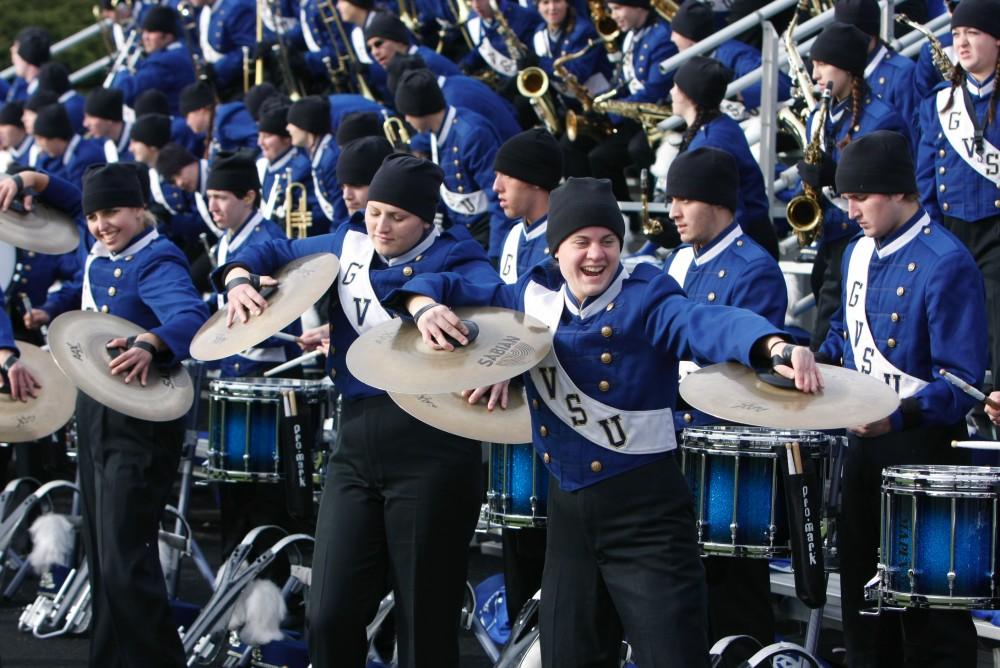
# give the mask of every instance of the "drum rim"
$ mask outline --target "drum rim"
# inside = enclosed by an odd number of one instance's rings
[[[883,468],[882,485],[884,491],[901,491],[913,493],[936,491],[950,491],[981,490],[988,496],[998,496],[994,488],[1000,483],[1000,467],[947,465],[896,465]]]
[[[830,446],[831,436],[821,431],[809,430],[781,430],[750,426],[714,425],[713,426],[691,427],[684,429],[681,436],[681,447],[691,449],[688,445],[689,440],[694,441],[693,447],[707,447],[700,444],[707,443],[710,447],[717,446],[723,449],[732,450],[742,444],[747,444],[747,450],[762,450],[787,443],[798,442],[800,447],[821,449]]]
[[[209,398],[275,398],[280,399],[282,390],[295,390],[303,393],[309,398],[321,396],[325,393],[328,386],[323,380],[311,380],[280,378],[224,378],[212,379],[209,384]]]

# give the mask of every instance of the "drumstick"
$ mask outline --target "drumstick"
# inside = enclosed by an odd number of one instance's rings
[[[32,311],[32,303],[29,296],[25,292],[20,292],[19,295],[22,305],[26,314],[30,314]]]
[[[794,458],[795,466],[795,473],[800,475],[803,471],[802,462],[800,451],[800,446],[798,442],[792,442],[791,447],[792,453]]]
[[[298,343],[298,338],[294,335],[282,332],[278,332],[273,334],[273,338],[294,343]]]
[[[995,409],[1000,411],[1000,403],[988,397],[976,388],[972,386],[960,378],[942,368],[938,372],[944,379],[967,394]]]
[[[283,413],[286,418],[291,417],[291,412],[289,396],[289,391],[283,390],[281,393],[283,409]]]
[[[295,417],[298,415],[297,404],[297,400],[296,393],[293,389],[288,391],[288,396],[290,407],[291,412],[290,417]]]
[[[792,447],[790,443],[785,443],[788,470],[789,474],[795,474],[795,466],[794,457],[792,453]]]
[[[994,441],[961,441],[953,440],[950,445],[954,448],[978,449],[982,450],[1000,450],[1000,442]]]
[[[319,350],[315,350],[281,364],[263,373],[263,377],[270,377],[291,368],[302,365],[323,354],[323,352]]]

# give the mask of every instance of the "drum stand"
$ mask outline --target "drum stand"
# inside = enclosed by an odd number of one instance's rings
[[[187,554],[192,558],[200,574],[213,590],[215,585],[215,576],[185,519],[189,508],[191,484],[198,437],[198,421],[201,398],[201,389],[204,376],[204,365],[196,362],[191,375],[195,399],[186,419],[187,425],[181,457],[181,476],[178,502],[175,513],[177,517],[173,533],[187,536]],[[168,597],[175,600],[179,592],[180,569],[179,564],[180,553],[172,550],[169,567],[171,575],[167,580]]]

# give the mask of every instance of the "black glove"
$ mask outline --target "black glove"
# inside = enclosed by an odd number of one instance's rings
[[[273,39],[263,39],[262,41],[255,43],[253,47],[251,47],[251,56],[253,60],[259,59],[264,60],[271,57],[272,49],[278,43]]]
[[[803,182],[816,190],[826,186],[833,186],[835,182],[836,164],[828,153],[824,152],[817,164],[808,164],[803,161],[797,162],[796,167]]]
[[[521,58],[517,59],[517,67],[519,71],[532,67],[538,66],[540,61],[537,55],[531,51],[527,51]]]
[[[293,73],[299,76],[303,76],[307,71],[307,67],[304,53],[298,49],[289,49],[287,55],[289,66]]]
[[[366,77],[370,68],[369,64],[354,60],[349,61],[349,66],[352,78],[358,79]]]

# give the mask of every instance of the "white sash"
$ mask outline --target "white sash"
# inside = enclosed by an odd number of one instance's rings
[[[928,382],[909,375],[896,368],[879,350],[872,337],[865,307],[870,260],[875,250],[875,241],[867,236],[859,239],[851,255],[845,285],[847,289],[847,302],[845,310],[845,323],[854,357],[854,364],[858,371],[881,378],[903,398],[909,397],[920,391]],[[914,225],[918,231],[930,222],[925,213],[924,219]]]
[[[377,325],[393,318],[382,306],[371,284],[369,272],[375,250],[367,234],[351,230],[346,232],[340,256],[340,271],[337,284],[338,294],[342,310],[355,331],[360,334]]]
[[[546,28],[541,28],[533,34],[533,47],[536,55],[540,57],[550,57],[551,53],[550,42],[548,38],[548,32]]]
[[[478,34],[479,40],[476,49],[485,62],[494,70],[503,76],[510,77],[516,76],[518,70],[516,60],[500,52],[492,43],[488,35],[480,24],[480,29]]]
[[[500,263],[500,277],[507,284],[511,284],[516,283],[518,276],[517,258],[519,245],[522,235],[524,227],[523,222],[519,222],[510,230],[504,242]]]
[[[691,265],[694,260],[694,249],[691,245],[675,251],[667,274],[672,277],[678,284],[683,289],[687,274]]]
[[[204,6],[199,17],[199,40],[202,54],[206,61],[213,64],[222,59],[224,55],[213,48],[209,40],[211,20],[213,9],[221,7],[224,0],[219,0],[214,7]]]
[[[195,198],[196,207],[202,219],[213,233],[217,237],[223,237],[224,231],[216,225],[209,211],[204,197],[201,192],[196,192],[194,196]]]
[[[116,143],[110,139],[106,139],[103,146],[106,162],[111,163],[115,163],[119,161],[119,152]]]
[[[162,206],[172,215],[176,215],[177,211],[170,205],[165,196],[162,189],[160,174],[154,168],[150,168],[148,171],[151,195],[156,202]]]
[[[974,170],[982,177],[994,183],[1000,183],[1000,150],[984,137],[984,153],[981,157],[975,154],[973,145],[974,129],[972,121],[965,109],[961,94],[955,92],[955,99],[950,109],[944,110],[952,89],[946,88],[938,91],[936,100],[940,125],[943,133],[956,153]]]
[[[876,55],[872,60],[865,68],[863,75],[865,79],[869,78],[878,66],[884,59],[888,55],[888,51],[886,47],[882,46]]]
[[[351,34],[351,42],[358,60],[363,63],[370,65],[373,61],[368,51],[366,42],[364,36],[364,31],[361,27],[355,26]],[[374,16],[373,12],[368,14],[367,24]]]
[[[330,221],[334,221],[334,214],[335,210],[333,204],[325,197],[317,171],[317,167],[322,159],[323,154],[332,139],[332,135],[326,135],[321,142],[314,155],[311,163],[312,167],[312,174],[314,189],[317,199],[324,214]]]
[[[36,143],[32,143],[28,150],[28,163],[31,167],[36,168],[38,167],[38,162],[41,155],[41,149]]]
[[[321,48],[313,33],[304,7],[300,9],[300,20],[299,22],[302,27],[303,38],[308,50],[313,53],[321,52]]]
[[[135,255],[159,237],[159,232],[155,228],[141,239],[112,256],[110,252],[102,242],[96,241],[86,259],[83,277],[81,300],[81,310],[97,311],[96,302],[92,293],[89,271],[94,260],[99,257],[110,258],[115,261],[119,258]]]
[[[645,89],[644,83],[637,78],[633,60],[633,54],[636,44],[641,38],[647,29],[644,28],[639,31],[629,31],[625,37],[622,50],[623,55],[622,66],[622,73],[624,81],[626,81],[631,94],[635,94]]]
[[[61,161],[64,166],[68,166],[72,159],[74,154],[82,139],[82,137],[77,134],[71,139],[62,157]]]
[[[217,266],[221,266],[227,263],[229,252],[238,250],[246,241],[253,232],[257,225],[264,221],[259,211],[255,211],[251,217],[244,224],[236,235],[231,238],[228,233],[223,235],[219,242],[217,256],[218,261]]]
[[[469,193],[461,193],[449,191],[443,183],[440,187],[440,194],[448,208],[461,215],[477,215],[487,211],[489,202],[485,191],[481,190]],[[439,141],[443,142],[449,133],[457,115],[455,107],[449,107],[440,133],[431,133],[431,156],[434,163],[440,165],[439,154]]]
[[[553,348],[542,362],[530,371],[531,380],[544,403],[562,422],[592,443],[613,451],[626,454],[645,454],[668,451],[676,448],[672,411],[668,408],[646,411],[628,411],[609,406],[583,393],[575,384],[561,365]],[[547,324],[556,333],[565,301],[563,292],[550,290],[532,281],[525,291],[525,312]],[[618,280],[623,280],[627,274],[623,271]]]

